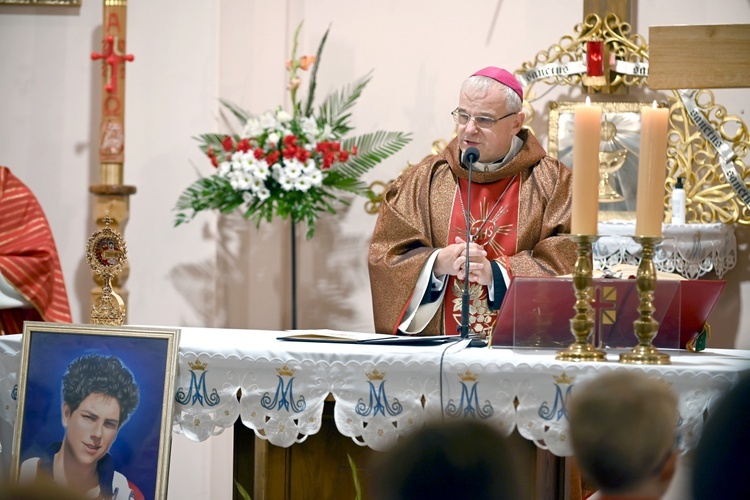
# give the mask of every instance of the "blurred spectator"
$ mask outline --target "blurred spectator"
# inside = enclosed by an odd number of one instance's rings
[[[678,454],[675,450],[675,432],[679,417],[676,396],[668,384],[661,380],[651,378],[641,371],[631,370],[615,370],[575,386],[568,405],[568,413],[573,450],[583,477],[599,489],[598,499],[658,499],[666,492],[674,474]]]
[[[709,414],[699,443],[695,452],[692,474],[692,488],[694,500],[720,499],[725,500],[744,499],[749,497],[747,482],[750,471],[750,407],[750,375],[745,375],[735,387],[723,397]]]
[[[372,499],[381,500],[458,499],[463,498],[475,500],[492,499],[523,499],[520,474],[511,446],[504,437],[489,425],[468,419],[428,423],[424,427],[405,437],[393,448],[377,457],[372,480]]]

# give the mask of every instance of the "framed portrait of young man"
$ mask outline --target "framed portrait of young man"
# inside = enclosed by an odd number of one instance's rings
[[[18,404],[11,465],[12,478],[23,485],[43,476],[86,498],[103,498],[117,500],[166,498],[171,442],[174,392],[180,333],[178,329],[104,326],[27,322],[24,326],[18,386]]]

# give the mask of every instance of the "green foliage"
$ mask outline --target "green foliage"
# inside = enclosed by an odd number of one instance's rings
[[[358,474],[355,462],[347,452],[348,461],[352,472],[353,481],[355,489],[355,500],[362,500],[362,495],[361,488]]]

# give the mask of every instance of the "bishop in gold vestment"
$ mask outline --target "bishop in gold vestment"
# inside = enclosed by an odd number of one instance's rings
[[[465,219],[467,205],[472,238],[470,292],[471,331],[483,337],[491,331],[509,278],[513,276],[551,276],[570,273],[576,258],[575,245],[569,240],[571,199],[571,170],[548,155],[531,132],[523,127],[522,90],[513,76],[497,68],[487,68],[469,78],[462,88],[459,105],[453,114],[458,126],[458,135],[445,150],[403,173],[391,184],[384,198],[370,245],[369,264],[376,332],[427,335],[455,334],[460,320],[465,252],[461,249],[467,234]],[[469,147],[478,147],[480,164],[472,171],[472,200],[467,199],[468,171],[460,162],[461,153]],[[443,251],[454,261],[448,276],[437,272]],[[435,292],[431,287],[442,279],[442,291]],[[409,322],[423,324],[410,331]]]

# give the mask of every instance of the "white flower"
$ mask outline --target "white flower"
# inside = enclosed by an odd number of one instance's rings
[[[218,174],[222,177],[226,178],[229,173],[231,170],[231,164],[228,162],[224,161],[219,164],[218,169]]]
[[[298,179],[302,173],[302,165],[297,159],[292,158],[292,159],[283,159],[284,171],[285,175],[292,179]]]
[[[253,174],[258,178],[264,181],[267,179],[270,173],[269,167],[267,161],[265,160],[261,160],[254,165],[255,168]]]
[[[257,198],[262,202],[270,197],[270,191],[266,188],[261,188],[256,194]]]
[[[306,161],[306,162],[303,168],[303,173],[308,175],[314,172],[319,170],[315,162],[312,158],[311,158]]]
[[[322,185],[323,175],[321,171],[320,170],[316,170],[314,171],[309,173],[307,176],[311,185],[315,187],[318,187]]]
[[[311,185],[308,180],[307,177],[300,177],[294,181],[294,188],[299,191],[304,192],[308,191],[310,189]]]
[[[254,118],[250,118],[245,125],[242,134],[243,138],[257,137],[261,135],[264,130],[260,123],[258,119]]]
[[[230,185],[237,191],[244,191],[250,188],[250,178],[241,172],[233,172],[229,179]]]
[[[278,181],[284,191],[290,191],[294,189],[294,181],[288,177],[284,175],[280,175]]]
[[[317,137],[319,131],[315,119],[310,117],[303,117],[300,121],[302,132],[311,140]]]
[[[261,116],[260,120],[260,124],[263,129],[272,129],[277,126],[277,122],[275,117],[273,113],[268,111]]]
[[[278,144],[280,138],[280,134],[277,132],[272,132],[268,135],[266,143],[271,143]]]
[[[250,204],[253,202],[256,197],[251,191],[244,191],[242,194],[243,201],[246,203]]]
[[[279,109],[276,115],[276,119],[277,119],[279,123],[287,123],[291,121],[293,117],[286,111]]]

